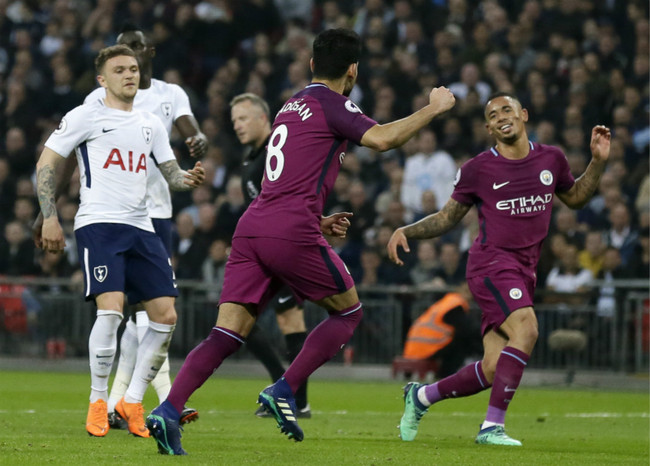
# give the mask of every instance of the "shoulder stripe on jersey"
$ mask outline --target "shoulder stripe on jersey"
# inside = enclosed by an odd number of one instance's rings
[[[335,140],[329,152],[325,162],[321,173],[319,179],[316,192],[317,196],[319,194],[329,167],[338,148],[343,142],[343,140]]]
[[[510,315],[510,311],[503,297],[499,291],[490,279],[489,277],[485,277],[484,282],[485,285],[492,294],[496,301],[506,317]]]
[[[82,159],[84,166],[84,170],[86,178],[86,187],[89,188],[91,187],[91,177],[89,161],[88,154],[87,143],[83,142],[79,147],[81,153]]]
[[[328,248],[323,246],[319,246],[320,251],[323,259],[327,267],[330,272],[339,292],[342,293],[346,291],[345,283],[339,271],[329,255]]]
[[[495,155],[493,156],[497,156],[499,155],[495,148],[496,147],[493,147],[489,150]]]

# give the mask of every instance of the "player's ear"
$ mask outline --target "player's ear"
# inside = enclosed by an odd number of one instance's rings
[[[156,54],[156,50],[155,46],[149,46],[150,52],[150,58],[154,58]]]
[[[104,78],[102,75],[98,75],[96,76],[97,82],[98,82],[100,86],[106,88],[107,86]]]
[[[352,78],[354,78],[356,75],[357,77],[358,69],[358,63],[354,63],[348,66],[347,75]]]
[[[522,109],[522,120],[523,122],[527,122],[529,117],[527,109],[523,108]]]
[[[309,61],[310,69],[313,75],[314,67],[314,63],[313,58],[314,57],[310,58],[310,63]]]

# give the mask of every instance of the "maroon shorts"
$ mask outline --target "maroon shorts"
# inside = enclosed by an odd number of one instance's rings
[[[470,290],[476,302],[482,311],[482,318],[481,331],[483,335],[491,329],[498,329],[512,312],[523,307],[533,306],[533,299],[535,287],[535,282],[534,278],[512,269],[493,271],[484,275],[472,277],[467,279]]]
[[[246,304],[257,304],[259,313],[265,308],[268,302],[284,284],[290,287],[299,301],[306,300],[316,301],[326,297],[342,293],[355,286],[353,280],[345,264],[324,239],[316,244],[305,244],[282,239],[259,237],[237,237],[233,239],[231,252],[226,265],[223,287],[219,303],[230,302]]]

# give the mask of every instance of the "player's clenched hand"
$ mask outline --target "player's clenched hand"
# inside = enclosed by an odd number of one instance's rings
[[[204,156],[207,151],[208,143],[207,138],[202,132],[196,135],[185,139],[185,142],[188,147],[191,157],[196,158],[200,158]]]
[[[55,215],[43,221],[43,224],[41,236],[41,246],[44,251],[58,253],[62,252],[66,244],[61,227]]]
[[[330,216],[325,217],[321,217],[320,229],[323,234],[341,238],[345,238],[348,229],[350,225],[349,218],[353,216],[353,213],[347,212],[342,212],[340,213],[336,213]]]
[[[406,237],[403,232],[402,228],[398,228],[392,235],[387,245],[387,250],[389,259],[398,265],[404,265],[403,261],[398,257],[397,247],[400,245],[405,252],[410,252],[410,250]]]
[[[455,104],[455,97],[450,90],[443,86],[441,87],[433,88],[429,96],[429,104],[435,107],[438,114],[443,113],[451,109]]]
[[[604,162],[608,160],[610,149],[611,134],[610,129],[601,125],[593,127],[591,138],[590,147],[593,159],[595,160]]]
[[[184,183],[189,186],[195,188],[201,185],[205,180],[205,171],[202,166],[200,161],[197,161],[195,165],[192,169],[186,171]]]

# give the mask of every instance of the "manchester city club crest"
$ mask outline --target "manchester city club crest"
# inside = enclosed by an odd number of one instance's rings
[[[148,144],[151,142],[152,136],[152,129],[149,127],[143,127],[142,129],[142,133],[146,143]]]
[[[553,181],[553,177],[552,173],[548,170],[543,170],[540,174],[540,181],[546,186],[547,186],[551,185]]]
[[[101,266],[97,266],[93,268],[93,275],[96,280],[101,283],[105,280],[108,274],[107,266],[103,265]]]
[[[169,102],[163,102],[161,105],[161,109],[163,114],[166,118],[170,118],[172,114],[172,104]]]
[[[516,300],[520,299],[523,295],[522,291],[518,288],[512,288],[511,290],[510,288],[509,294],[510,298]]]

